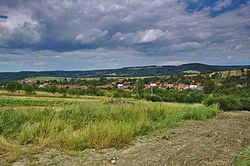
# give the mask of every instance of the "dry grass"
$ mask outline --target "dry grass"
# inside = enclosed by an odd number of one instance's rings
[[[137,136],[146,134],[152,131],[174,127],[178,121],[189,119],[198,120],[204,120],[215,116],[221,111],[215,106],[209,107],[199,104],[190,105],[188,104],[166,103],[156,103],[141,101],[120,101],[113,103],[106,99],[101,102],[96,102],[96,100],[92,100],[82,102],[79,100],[75,101],[64,99],[32,98],[14,98],[6,99],[0,98],[1,105],[13,106],[13,109],[0,109],[0,154],[1,158],[6,158],[10,162],[9,156],[16,156],[12,160],[24,154],[28,153],[31,148],[33,152],[40,148],[45,147],[69,150],[82,150],[88,148],[94,148],[99,149],[111,147],[119,148],[129,143]],[[14,109],[21,105],[26,106],[35,106],[27,110]],[[36,106],[47,106],[43,110],[34,108]],[[33,147],[40,147],[38,148],[32,148]]]

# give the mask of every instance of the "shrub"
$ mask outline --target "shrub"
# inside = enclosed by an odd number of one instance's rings
[[[19,82],[14,81],[10,81],[6,83],[5,88],[6,90],[10,92],[14,92],[21,89],[21,84],[17,83]]]
[[[154,102],[161,101],[161,98],[158,96],[154,95],[150,96],[152,95],[147,95],[145,96],[146,100]]]
[[[231,111],[238,110],[242,109],[242,105],[239,99],[235,99],[229,96],[225,96],[211,97],[211,96],[207,98],[202,102],[206,105],[209,106],[209,105],[218,104],[220,108],[221,109],[225,111]]]
[[[250,98],[241,98],[240,101],[242,106],[242,110],[245,110],[250,111]]]
[[[23,87],[23,89],[26,93],[27,94],[31,94],[35,92],[35,87],[34,86],[29,84],[25,84]]]

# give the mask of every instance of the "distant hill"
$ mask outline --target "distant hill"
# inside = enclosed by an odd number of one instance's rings
[[[78,77],[83,77],[90,78],[103,76],[108,77],[130,77],[157,76],[172,76],[188,74],[199,73],[206,73],[223,71],[234,70],[240,70],[250,68],[250,65],[240,66],[223,66],[209,65],[197,63],[192,63],[188,64],[184,64],[179,66],[153,66],[155,65],[149,66],[127,67],[115,69],[92,70],[86,71],[37,71],[39,72],[32,71],[10,72],[4,72],[0,73],[0,81],[9,80],[17,80],[24,79],[28,77],[36,77],[40,76],[53,77],[69,77],[73,78]]]

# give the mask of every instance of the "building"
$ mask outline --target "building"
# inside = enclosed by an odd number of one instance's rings
[[[38,81],[34,80],[22,80],[17,82],[21,83],[19,84],[34,84]]]
[[[184,84],[179,84],[174,87],[176,89],[188,89],[188,85]]]
[[[173,88],[174,86],[174,84],[172,84],[164,83],[165,88]]]
[[[119,89],[123,89],[123,84],[118,84],[117,87]]]
[[[189,89],[197,89],[198,87],[198,85],[189,85]]]

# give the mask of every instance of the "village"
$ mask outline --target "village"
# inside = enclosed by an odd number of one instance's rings
[[[58,88],[69,88],[86,89],[90,85],[78,84],[76,82],[81,79],[68,78],[63,79],[63,83],[59,81],[47,80],[43,81],[35,80],[23,80],[17,81],[21,84],[28,84],[32,85],[36,84],[40,89],[45,88],[51,85],[53,85],[57,87]],[[202,90],[203,86],[201,82],[196,83],[195,80],[188,80],[190,81],[188,84],[175,82],[177,83],[172,83],[157,81],[153,82],[148,82],[143,85],[143,89],[145,90],[153,88],[156,89],[163,89],[161,90],[168,89],[174,89],[178,90],[189,89],[193,89]],[[138,86],[137,81],[139,80],[133,81],[128,81],[127,82],[128,78],[123,78],[125,79],[119,79],[115,80],[112,82],[107,84],[99,85],[95,86],[96,88],[105,90],[112,89],[119,89],[124,91],[125,92],[130,92]]]

